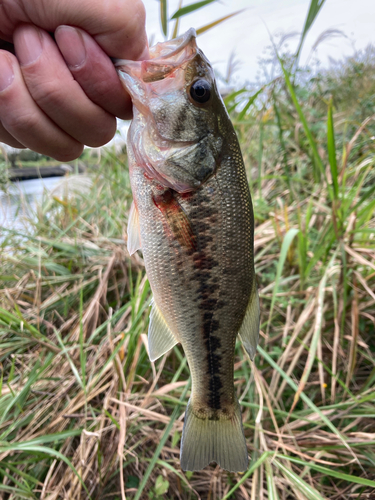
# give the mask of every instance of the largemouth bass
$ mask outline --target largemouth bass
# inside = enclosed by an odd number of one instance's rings
[[[236,338],[238,333],[251,359],[255,355],[259,330],[259,305],[254,270],[253,239],[253,209],[243,161],[237,137],[217,88],[211,65],[196,44],[195,30],[190,30],[185,35],[173,40],[158,44],[150,49],[150,59],[141,62],[117,61],[120,78],[133,100],[134,116],[128,134],[129,169],[134,202],[129,216],[128,247],[130,253],[142,249],[147,274],[153,294],[153,300],[148,335],[150,360],[154,361],[167,352],[177,343],[181,343],[187,358],[192,378],[191,397],[187,406],[181,443],[181,467],[185,470],[199,470],[213,461],[229,471],[245,471],[248,465],[248,455],[243,431],[240,407],[234,389],[234,355]]]

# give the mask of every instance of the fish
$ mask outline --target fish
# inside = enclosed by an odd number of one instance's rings
[[[151,46],[149,59],[141,61],[119,60],[115,62],[121,82],[133,100],[133,118],[127,136],[127,150],[133,199],[128,222],[128,249],[130,254],[141,249],[153,297],[148,330],[148,347],[150,360],[155,361],[177,344],[181,344],[187,359],[192,379],[191,395],[186,408],[180,451],[181,469],[190,471],[201,470],[213,461],[227,471],[240,472],[248,468],[248,454],[242,423],[241,411],[234,387],[234,362],[236,338],[238,334],[248,355],[254,359],[259,335],[259,302],[254,267],[254,215],[247,177],[238,139],[218,89],[211,64],[197,45],[195,29],[190,29],[183,36]]]

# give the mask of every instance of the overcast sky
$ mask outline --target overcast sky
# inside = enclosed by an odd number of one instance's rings
[[[242,82],[255,80],[258,65],[257,61],[264,49],[270,42],[268,29],[273,36],[280,31],[287,33],[302,30],[309,6],[310,0],[222,0],[181,18],[180,34],[191,27],[197,28],[237,10],[246,9],[245,11],[199,37],[198,43],[209,59],[222,73],[225,71],[231,52],[235,51],[236,59],[241,62],[236,78]],[[344,32],[347,37],[334,38],[320,45],[318,49],[318,57],[326,66],[329,56],[336,59],[353,53],[354,47],[358,49],[363,48],[370,42],[375,43],[375,0],[326,0],[315,23],[307,37],[302,57],[302,62],[307,58],[312,46],[321,33],[328,29],[338,29]],[[155,42],[163,40],[160,24],[159,10],[160,6],[159,0],[144,0],[147,16],[146,24],[149,36],[153,38]],[[168,0],[169,18],[177,9],[179,0]],[[191,4],[198,0],[185,0],[183,5]]]

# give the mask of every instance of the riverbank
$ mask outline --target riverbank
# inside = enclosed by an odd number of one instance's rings
[[[17,231],[23,234],[33,235],[34,225],[38,212],[42,211],[50,204],[51,200],[61,200],[62,204],[65,200],[69,200],[73,197],[89,191],[92,183],[92,179],[90,175],[82,174],[69,174],[69,175],[54,177],[46,177],[13,182],[8,185],[6,191],[0,191],[0,244],[4,242],[7,234],[11,231]]]
[[[77,173],[81,174],[87,171],[86,166],[80,162],[77,166],[66,164],[60,164],[48,166],[42,166],[30,167],[26,166],[21,168],[8,168],[8,177],[11,182],[42,178],[60,177],[65,175],[68,173]]]

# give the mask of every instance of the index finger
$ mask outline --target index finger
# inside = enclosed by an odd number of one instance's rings
[[[17,25],[21,22],[33,24],[49,32],[54,32],[59,25],[69,25],[81,28],[91,35],[100,46],[110,57],[136,60],[143,57],[147,51],[147,39],[145,29],[145,10],[143,4],[140,0],[82,0],[75,2],[68,0],[1,0],[0,5],[0,37],[12,42],[13,33]]]

